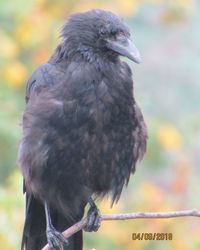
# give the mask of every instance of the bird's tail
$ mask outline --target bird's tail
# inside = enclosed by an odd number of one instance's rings
[[[23,233],[22,239],[21,250],[40,250],[45,246],[47,242],[46,235],[46,221],[45,217],[44,206],[37,200],[31,195],[26,194],[26,215]],[[53,211],[51,214],[52,223],[57,230],[62,232],[73,224],[70,220],[70,222],[64,217],[56,211]],[[83,246],[82,233],[82,231],[78,232],[68,239],[69,244],[67,245],[66,250],[82,250]]]

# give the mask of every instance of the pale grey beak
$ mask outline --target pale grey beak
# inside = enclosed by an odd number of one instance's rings
[[[116,52],[121,55],[126,57],[138,64],[141,63],[141,59],[139,51],[136,47],[132,41],[124,36],[120,36],[115,40],[107,40],[107,47],[112,50]]]

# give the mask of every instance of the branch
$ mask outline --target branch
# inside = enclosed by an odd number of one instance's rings
[[[116,214],[102,214],[101,216],[101,220],[120,220],[139,219],[158,219],[167,218],[182,217],[187,216],[200,217],[200,211],[196,209],[193,209],[189,210],[178,211],[164,212],[140,212],[136,213]],[[68,238],[77,232],[85,227],[87,223],[87,218],[84,218],[69,228],[65,230],[62,234],[67,238]],[[41,249],[43,250],[50,250],[48,244]]]

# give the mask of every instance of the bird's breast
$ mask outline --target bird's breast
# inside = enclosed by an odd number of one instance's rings
[[[132,133],[134,125],[133,114],[133,102],[132,93],[127,93],[121,86],[107,83],[106,81],[102,80],[99,84],[92,86],[94,87],[89,88],[79,96],[79,100],[81,103],[78,108],[77,114],[80,118],[83,112],[87,118],[80,128],[81,140],[80,139],[81,151],[83,156],[81,161],[82,169],[84,169],[84,175],[86,176],[85,180],[90,180],[89,186],[97,192],[106,192],[112,189],[114,185],[122,185],[129,174],[132,164],[132,147],[133,149]]]

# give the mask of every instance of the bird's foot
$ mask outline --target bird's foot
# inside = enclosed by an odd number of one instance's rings
[[[47,230],[47,238],[49,246],[51,250],[62,250],[66,249],[67,244],[68,246],[68,241],[61,232],[58,232],[55,228],[51,227],[51,228]]]
[[[88,211],[87,216],[87,224],[84,228],[84,229],[86,232],[90,232],[94,231],[95,232],[99,229],[101,222],[101,218],[99,209],[97,207],[94,202],[91,205],[91,206]]]

